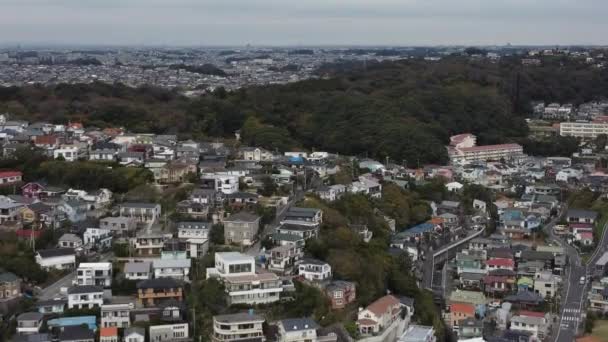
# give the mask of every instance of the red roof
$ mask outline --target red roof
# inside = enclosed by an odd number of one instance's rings
[[[523,149],[521,145],[517,144],[499,144],[495,145],[491,145],[477,146],[466,148],[460,148],[459,150],[463,152],[472,152],[485,151],[500,150],[504,150]]]
[[[400,301],[394,296],[390,295],[385,295],[387,296],[382,297],[370,304],[366,309],[372,312],[377,316],[380,316],[388,312],[390,307],[395,305],[399,305]]]
[[[42,232],[41,230],[37,230],[33,231],[30,229],[18,229],[20,230],[16,230],[16,234],[18,237],[25,238],[31,238],[33,234],[34,239],[35,238],[39,238],[41,236]]]
[[[571,223],[569,224],[570,228],[575,229],[592,229],[593,227],[593,225],[588,223]]]
[[[593,240],[593,233],[591,232],[582,232],[580,233],[579,233],[582,239],[589,240]]]
[[[57,143],[57,137],[52,135],[43,135],[41,136],[36,136],[35,139],[35,144],[42,145],[53,145]]]
[[[543,318],[545,317],[545,313],[541,312],[537,312],[524,310],[522,311],[520,311],[519,314],[521,316],[534,317]]]
[[[494,258],[486,261],[486,265],[495,266],[509,267],[513,267],[514,266],[514,262],[512,259],[502,258]]]
[[[475,308],[472,304],[460,303],[454,303],[450,305],[450,310],[452,313],[457,312],[464,313],[469,315],[472,316],[475,314]]]
[[[22,172],[18,171],[0,171],[0,178],[6,178],[11,177],[22,176]]]
[[[118,335],[118,328],[116,327],[103,327],[101,328],[100,329],[100,337],[113,337]]]

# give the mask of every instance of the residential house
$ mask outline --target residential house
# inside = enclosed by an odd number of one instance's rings
[[[284,218],[281,222],[281,224],[299,225],[310,226],[319,226],[322,222],[322,210],[316,208],[312,208],[290,207],[287,211]]]
[[[382,195],[382,185],[375,179],[373,177],[359,176],[358,180],[350,184],[347,190],[352,193],[361,193],[371,197],[372,198],[380,198]]]
[[[321,187],[315,191],[318,196],[322,199],[326,201],[331,202],[335,201],[341,197],[346,193],[347,189],[346,185],[339,184],[335,184],[337,185],[325,186]]]
[[[150,230],[145,230],[139,232],[136,237],[132,239],[136,254],[140,256],[147,256],[160,255],[166,241],[171,238],[172,234],[167,234],[162,232]]]
[[[133,218],[138,222],[145,223],[153,223],[160,218],[161,214],[161,205],[153,203],[122,203],[119,208],[120,212],[120,216],[124,217]]]
[[[180,281],[189,282],[190,280],[189,276],[190,272],[191,264],[191,259],[168,259],[162,258],[160,259],[154,259],[152,265],[154,277],[158,279],[163,278],[172,278]]]
[[[83,236],[84,238],[84,244],[86,248],[90,249],[95,248],[102,251],[112,248],[112,241],[113,237],[110,229],[98,228],[87,228]]]
[[[567,211],[566,218],[567,222],[572,223],[581,223],[594,224],[598,216],[598,213],[594,211],[578,209],[570,209]]]
[[[0,313],[6,313],[11,310],[13,305],[17,303],[22,294],[21,289],[21,279],[13,273],[9,272],[0,272]]]
[[[67,304],[67,300],[63,299],[52,299],[50,300],[40,300],[36,302],[36,306],[39,312],[43,314],[62,314],[64,311]]]
[[[22,172],[18,171],[4,171],[0,172],[0,186],[13,185],[18,184],[22,182]]]
[[[90,263],[80,263],[77,269],[76,276],[74,280],[74,284],[79,286],[86,285],[92,285],[104,287],[109,288],[111,285],[113,276],[112,275],[112,262],[92,262]]]
[[[332,278],[332,273],[331,266],[327,263],[319,260],[313,259],[308,259],[298,262],[298,274],[307,280],[312,281],[323,281]]]
[[[100,307],[104,302],[104,291],[102,286],[88,285],[81,286],[73,286],[68,289],[68,309],[83,309]]]
[[[282,225],[276,228],[276,237],[281,237],[286,238],[287,236],[291,236],[293,240],[306,240],[317,237],[319,228],[318,226],[295,225],[291,224],[280,224]]]
[[[484,292],[494,298],[503,296],[512,292],[516,289],[516,274],[514,271],[506,269],[497,269],[493,270],[490,270],[488,274],[483,278]]]
[[[195,219],[205,219],[209,216],[209,212],[210,206],[205,204],[195,202],[191,200],[184,200],[176,203],[176,210],[179,214],[191,217]]]
[[[278,322],[277,326],[278,328],[278,342],[296,342],[317,341],[317,330],[319,326],[315,321],[309,318],[298,318],[294,319],[284,319]]]
[[[143,262],[129,262],[125,264],[124,269],[124,274],[126,279],[133,280],[146,280],[152,278],[151,263],[152,262],[146,261]]]
[[[269,151],[262,148],[254,147],[242,147],[239,151],[241,155],[243,160],[258,161],[272,161],[274,158],[273,154]]]
[[[552,298],[557,295],[558,291],[559,278],[550,271],[546,270],[542,270],[544,271],[537,272],[534,277],[534,291],[539,294],[540,294],[542,298]]]
[[[476,307],[472,304],[464,303],[452,303],[450,306],[450,315],[449,324],[454,331],[458,331],[460,322],[468,318],[475,318]]]
[[[511,319],[511,325],[510,329],[515,330],[531,332],[533,336],[539,339],[539,340],[543,340],[548,333],[549,324],[549,320],[546,314],[541,312],[520,311],[518,315],[513,316]]]
[[[127,328],[131,326],[130,313],[135,307],[133,303],[121,303],[119,304],[105,304],[101,305],[101,325],[102,329],[109,327]]]
[[[95,342],[95,337],[96,337],[95,333],[91,330],[87,328],[80,326],[67,326],[62,328],[58,336],[60,342]]]
[[[120,342],[120,338],[118,334],[118,328],[116,327],[101,327],[99,333],[99,342]]]
[[[145,342],[146,333],[144,328],[136,327],[125,328],[123,335],[123,342]]]
[[[397,342],[436,342],[436,338],[434,328],[430,326],[410,325],[400,337]]]
[[[224,220],[224,235],[226,243],[233,243],[248,246],[254,243],[260,227],[260,217],[246,212],[240,212],[235,214],[234,214]]]
[[[209,233],[211,229],[211,222],[204,222],[184,221],[177,223],[178,238],[187,240],[188,246],[188,255],[192,258],[199,258],[205,255],[207,252],[209,244]]]
[[[256,272],[255,260],[253,256],[246,255],[236,252],[221,252],[215,254],[215,268],[207,268],[207,278],[214,277],[218,277],[224,284],[227,295],[229,304],[247,304],[251,305],[260,303],[270,303],[278,301],[280,293],[283,291],[281,280],[273,273],[268,273]]]
[[[83,242],[81,238],[74,234],[68,233],[64,233],[58,240],[58,247],[61,248],[71,248],[75,249],[80,248],[83,246]]]
[[[178,281],[172,278],[161,278],[159,279],[154,279],[144,280],[138,283],[137,284],[138,293],[137,291],[138,302],[142,305],[149,306],[153,306],[157,305],[161,302],[169,300],[183,301],[183,285]]]
[[[130,217],[108,217],[100,219],[99,225],[101,229],[109,229],[114,236],[128,236],[132,233],[135,232],[137,224],[135,219]]]
[[[189,340],[189,323],[176,323],[172,324],[154,325],[149,327],[149,342],[163,342],[184,341]]]
[[[263,330],[263,325],[265,321],[264,317],[263,317],[252,312],[248,313],[241,313],[213,316],[213,334],[211,338],[213,342],[233,342],[244,341],[261,342],[265,341]]]
[[[340,280],[335,280],[330,283],[324,288],[326,296],[329,298],[331,304],[331,308],[335,310],[338,309],[342,309],[348,305],[356,300],[356,284],[352,282]]]
[[[73,248],[55,248],[57,249],[38,250],[36,254],[36,261],[40,266],[42,268],[47,270],[52,268],[62,270],[67,269],[71,269],[75,267],[76,260],[76,256],[75,252]]]
[[[21,212],[25,205],[18,203],[4,202],[0,202],[0,224],[4,223],[20,221],[21,217]]]
[[[38,312],[27,312],[20,314],[17,318],[17,325],[16,329],[18,334],[23,335],[39,333],[42,326],[43,322],[44,315]]]
[[[480,320],[473,317],[469,317],[462,320],[458,323],[458,329],[457,333],[459,340],[481,338],[483,334],[483,322]]]
[[[398,319],[401,312],[401,305],[399,299],[391,295],[387,295],[380,298],[358,313],[358,319],[356,323],[360,334],[364,336],[378,334],[388,327],[395,321]]]
[[[515,263],[513,259],[507,258],[491,258],[486,261],[486,266],[488,270],[504,269],[508,270],[513,271],[515,267]]]
[[[89,160],[94,161],[107,161],[109,162],[114,161],[117,159],[119,152],[120,154],[120,149],[116,148],[117,149],[111,148],[102,148],[98,149],[90,150],[89,155]]]
[[[281,245],[273,248],[269,251],[269,255],[267,263],[267,268],[272,271],[279,274],[292,274],[294,266],[296,262],[303,254],[303,249],[293,244],[287,244],[285,245]]]

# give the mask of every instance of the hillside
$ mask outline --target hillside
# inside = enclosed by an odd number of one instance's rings
[[[50,87],[36,86],[0,88],[0,112],[14,112],[18,118],[56,122],[79,120],[92,127],[122,126],[136,132],[173,133],[200,139],[211,137],[232,137],[235,130],[241,129],[244,143],[264,146],[270,149],[315,148],[346,154],[384,158],[388,156],[394,161],[411,164],[446,161],[447,156],[443,146],[451,134],[465,132],[477,133],[480,143],[494,143],[520,139],[528,134],[524,118],[531,100],[539,100],[578,103],[605,97],[608,93],[608,72],[571,59],[545,59],[541,67],[522,67],[518,59],[504,59],[498,63],[450,57],[437,62],[414,60],[370,64],[365,68],[352,67],[338,71],[321,80],[311,80],[285,85],[252,87],[229,93],[219,89],[215,93],[194,99],[181,96],[179,92],[148,87],[134,89],[118,84],[59,85]]]

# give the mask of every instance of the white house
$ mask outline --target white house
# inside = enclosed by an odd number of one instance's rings
[[[18,221],[21,217],[21,211],[25,206],[22,204],[18,203],[0,202],[0,223]]]
[[[560,170],[556,175],[556,181],[561,182],[568,182],[574,180],[578,181],[582,179],[583,175],[583,174],[582,170],[571,168],[567,168]]]
[[[68,289],[68,308],[71,309],[75,308],[78,309],[83,309],[99,307],[103,304],[104,300],[104,292],[103,287],[99,286],[86,285],[84,286],[75,286]]]
[[[81,238],[74,234],[68,233],[64,233],[58,240],[58,247],[63,248],[75,248],[73,249],[79,248],[83,246],[83,242]]]
[[[110,229],[94,228],[87,228],[83,236],[84,240],[85,247],[90,249],[94,247],[101,250],[111,248],[112,244],[112,234]]]
[[[536,313],[524,312],[525,313],[511,317],[511,325],[510,329],[515,330],[531,332],[534,337],[543,340],[547,333],[548,321],[547,317],[542,313],[537,315]]]
[[[76,285],[82,286],[83,285],[92,285],[106,287],[110,287],[112,282],[112,263],[108,262],[93,262],[91,263],[80,263],[77,269],[76,276],[73,282],[75,286]]]
[[[21,314],[17,318],[17,325],[16,329],[18,334],[21,335],[35,334],[39,332],[43,322],[44,315],[38,312],[26,312]]]
[[[264,339],[263,326],[265,319],[259,315],[251,313],[238,313],[234,314],[220,315],[213,317],[213,333],[212,342],[237,341],[243,340],[252,341],[258,338],[261,342]]]
[[[298,318],[294,319],[285,319],[278,322],[278,328],[279,342],[296,342],[317,341],[317,333],[316,331],[319,327],[315,321],[309,318]]]
[[[169,324],[150,326],[149,329],[149,340],[152,342],[167,342],[178,341],[181,339],[189,339],[189,327],[188,323],[178,323],[176,324]]]
[[[346,193],[347,189],[348,188],[344,185],[340,184],[335,184],[337,185],[334,185],[322,187],[320,189],[316,190],[317,195],[322,199],[327,201],[332,202],[338,199],[344,194]]]
[[[53,151],[53,157],[56,159],[62,157],[67,161],[68,161],[72,162],[77,160],[81,157],[84,156],[80,147],[76,145],[61,145],[60,147],[54,150]]]
[[[111,327],[126,328],[130,327],[131,322],[130,319],[130,313],[135,307],[133,303],[122,303],[118,304],[103,304],[101,307],[101,327]]]
[[[234,175],[214,174],[203,174],[202,176],[203,182],[211,182],[215,190],[224,194],[231,194],[235,193],[239,191],[239,177]]]
[[[57,248],[56,249],[38,250],[36,254],[36,261],[40,266],[42,268],[47,270],[52,269],[57,269],[62,270],[67,269],[71,269],[75,267],[76,259],[76,254],[73,248]]]
[[[207,278],[214,277],[219,277],[224,284],[228,297],[228,304],[249,304],[249,305],[275,302],[279,300],[279,295],[283,290],[282,283],[279,277],[273,273],[261,273],[256,272],[255,261],[254,257],[236,252],[221,252],[215,254],[215,267],[207,269]]]
[[[146,280],[151,278],[152,274],[151,268],[151,264],[148,260],[143,262],[129,262],[124,266],[124,270],[125,278],[131,280]]]
[[[206,254],[209,244],[209,234],[211,226],[210,222],[189,222],[178,222],[177,226],[178,236],[179,239],[185,239],[188,244],[188,253],[191,258],[196,258],[201,257]]]
[[[152,223],[159,219],[161,215],[161,205],[154,203],[124,203],[119,206],[120,216],[132,218],[139,222],[146,223]]]
[[[464,185],[458,182],[452,182],[445,184],[446,189],[450,192],[456,192],[462,189]]]
[[[298,274],[306,279],[310,281],[321,281],[331,279],[332,273],[331,266],[327,263],[319,260],[311,259],[307,259],[298,263]]]
[[[136,230],[137,223],[135,219],[130,217],[108,217],[100,219],[99,226],[103,229],[107,229],[111,230],[114,235],[126,235],[130,232],[132,232]]]
[[[378,299],[364,309],[359,311],[358,316],[357,324],[360,334],[364,336],[369,335],[374,335],[380,333],[398,319],[401,311],[401,304],[398,298],[392,295],[388,295]]]
[[[131,327],[124,330],[123,339],[124,342],[145,342],[145,339],[146,333],[144,328],[135,327]]]
[[[171,278],[182,281],[189,282],[189,277],[191,265],[191,259],[154,259],[152,266],[155,278]]]
[[[359,180],[354,182],[350,184],[349,188],[349,192],[357,194],[358,193],[364,194],[373,198],[381,198],[382,194],[382,185],[377,181],[371,177],[359,176]]]

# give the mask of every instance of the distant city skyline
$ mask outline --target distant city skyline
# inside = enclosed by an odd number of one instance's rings
[[[0,44],[97,45],[235,46],[254,45],[279,46],[359,45],[364,46],[501,45],[509,43],[516,45],[608,45],[608,23],[604,17],[608,10],[608,0],[506,0],[502,1],[480,0],[311,0],[300,1],[282,0],[0,0]]]

